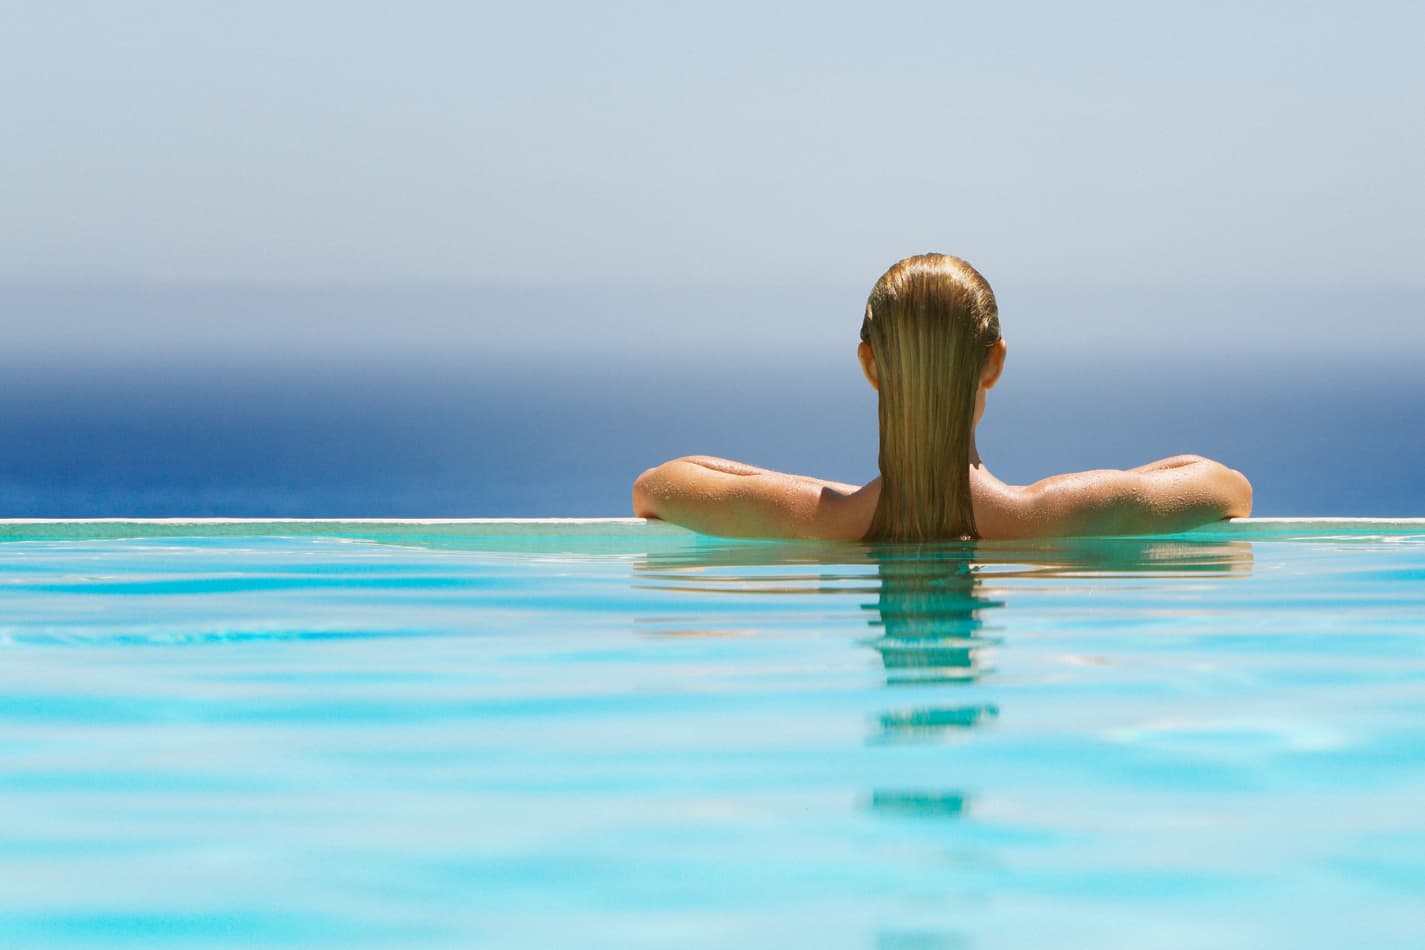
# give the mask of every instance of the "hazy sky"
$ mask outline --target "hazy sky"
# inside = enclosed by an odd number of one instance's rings
[[[1192,284],[1203,281],[1293,286],[1420,285],[1425,233],[1425,5],[1414,3],[978,4],[650,3],[66,2],[0,2],[0,281],[101,281],[337,284],[592,281],[857,287],[861,292],[892,259],[925,249],[968,256],[996,284]]]
[[[0,2],[0,514],[623,514],[629,481],[640,468],[676,454],[707,451],[851,480],[875,470],[874,401],[852,358],[867,288],[889,263],[910,253],[938,249],[968,257],[996,286],[1011,357],[980,444],[1008,479],[1197,450],[1251,470],[1265,513],[1422,513],[1418,429],[1425,344],[1425,52],[1425,3],[970,4],[314,2]]]

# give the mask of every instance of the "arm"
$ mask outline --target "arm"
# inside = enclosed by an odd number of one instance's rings
[[[770,471],[720,459],[696,456],[676,459],[642,473],[632,487],[635,516],[664,519],[702,533],[735,537],[785,538],[847,538],[857,536],[855,518],[847,499],[859,490],[856,486]]]
[[[1194,455],[1177,455],[1145,464],[1128,470],[1129,472],[1146,473],[1167,470],[1210,461],[1200,456]]]
[[[1068,474],[1045,479],[1021,490],[1020,536],[1065,536],[1173,533],[1220,519],[1250,515],[1253,489],[1244,475],[1217,462],[1196,456],[1177,456],[1127,471],[1105,470]]]

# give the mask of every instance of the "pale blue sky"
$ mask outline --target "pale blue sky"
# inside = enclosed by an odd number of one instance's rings
[[[1067,283],[1148,285],[1246,282],[1286,286],[1422,285],[1418,259],[1425,246],[1424,5],[1409,3],[988,4],[687,4],[54,2],[0,5],[0,101],[6,145],[0,152],[0,280],[341,284],[589,281],[866,287],[892,259],[928,248],[966,255],[1000,287]]]
[[[1418,429],[1425,344],[1425,54],[1425,3],[830,4],[561,4],[0,0],[0,445],[0,514],[624,514],[629,480],[646,464],[700,451],[851,480],[875,472],[875,404],[852,357],[867,288],[890,262],[935,249],[967,256],[996,286],[1011,357],[978,445],[1011,481],[1194,450],[1250,470],[1263,514],[1422,514]]]

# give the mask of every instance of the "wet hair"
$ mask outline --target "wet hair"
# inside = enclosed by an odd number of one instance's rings
[[[900,260],[877,281],[868,299],[860,338],[870,345],[876,366],[878,386],[880,496],[866,540],[940,540],[977,537],[969,483],[970,447],[981,371],[989,349],[1000,339],[997,303],[988,282],[966,261],[948,255],[926,254]]]

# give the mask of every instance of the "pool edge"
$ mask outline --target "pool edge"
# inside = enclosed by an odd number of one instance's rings
[[[592,518],[269,518],[167,517],[163,518],[26,518],[0,519],[0,541],[29,540],[97,540],[123,538],[194,536],[237,537],[308,535],[380,538],[417,535],[452,538],[591,539],[690,539],[703,537],[682,527],[655,520],[626,517]],[[1241,537],[1262,539],[1334,536],[1425,535],[1425,518],[1306,517],[1238,518],[1206,525],[1173,536],[1187,538]]]

